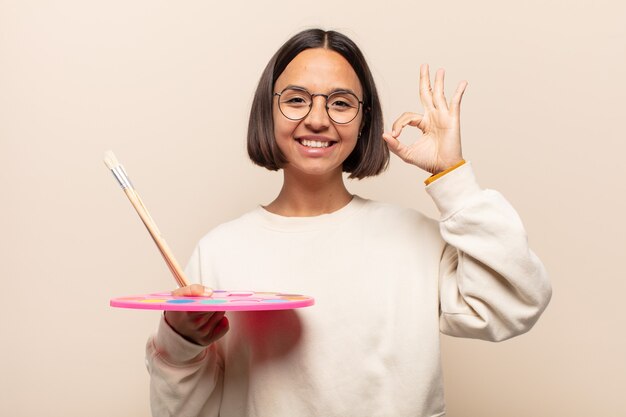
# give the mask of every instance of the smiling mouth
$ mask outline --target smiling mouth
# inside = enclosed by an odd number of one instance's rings
[[[317,141],[313,140],[299,139],[298,142],[302,145],[306,147],[313,148],[326,148],[331,146],[335,144],[337,142],[331,141]]]

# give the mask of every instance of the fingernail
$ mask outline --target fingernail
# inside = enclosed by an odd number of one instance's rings
[[[204,287],[204,290],[202,295],[205,296],[211,296],[213,292],[210,288]]]

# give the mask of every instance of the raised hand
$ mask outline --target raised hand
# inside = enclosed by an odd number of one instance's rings
[[[468,84],[465,80],[460,82],[452,99],[447,104],[444,92],[444,82],[445,70],[439,69],[436,73],[433,91],[430,83],[429,66],[423,63],[420,67],[420,100],[424,109],[424,114],[408,112],[403,114],[394,122],[391,133],[384,133],[383,138],[387,143],[390,150],[406,162],[417,166],[433,174],[441,172],[453,166],[462,160],[460,132],[460,107],[462,96]],[[413,126],[421,130],[422,134],[412,145],[406,145],[400,142],[399,138],[405,126]]]
[[[166,311],[165,316],[166,321],[172,329],[187,340],[199,345],[206,346],[216,341],[226,334],[229,329],[229,323],[223,312],[190,312]],[[192,284],[192,285],[180,288],[171,293],[175,296],[208,296],[213,292],[199,284]]]

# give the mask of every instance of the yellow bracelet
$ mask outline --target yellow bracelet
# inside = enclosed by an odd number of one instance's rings
[[[424,182],[427,186],[428,185],[436,180],[441,177],[448,173],[465,164],[466,162],[465,160],[461,160],[461,161],[449,168],[443,171],[433,175],[425,180]]]

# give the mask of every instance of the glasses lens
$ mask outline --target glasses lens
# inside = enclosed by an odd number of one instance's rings
[[[279,97],[279,107],[284,116],[290,119],[296,120],[304,118],[308,114],[311,104],[311,95],[306,91],[295,89],[285,89]]]
[[[337,92],[329,95],[327,102],[328,113],[330,118],[337,123],[347,123],[353,120],[357,116],[359,109],[359,100],[354,94],[347,92]]]

